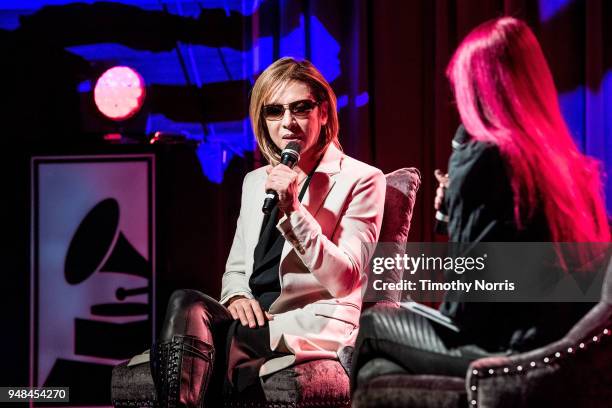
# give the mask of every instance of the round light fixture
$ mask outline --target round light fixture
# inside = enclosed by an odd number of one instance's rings
[[[97,81],[94,90],[94,100],[97,107],[101,113],[110,119],[116,121],[123,121],[133,116],[140,110],[143,105],[145,97],[145,84],[143,78],[134,70],[126,66],[115,66],[104,72]]]

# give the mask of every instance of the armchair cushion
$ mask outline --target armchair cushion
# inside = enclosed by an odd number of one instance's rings
[[[225,406],[234,408],[243,407],[273,407],[277,408],[292,407],[315,407],[346,408],[350,407],[349,380],[343,367],[338,361],[326,359],[306,362],[275,373],[263,379],[262,384],[266,400],[251,400],[238,395],[236,399],[225,400]],[[156,396],[153,382],[148,364],[140,364],[129,367],[125,361],[114,368],[112,378],[112,402],[115,407],[156,407]]]
[[[139,364],[134,366],[128,367],[126,361],[114,367],[111,379],[111,395],[113,406],[118,407],[154,407],[156,402],[156,393],[150,370],[149,364]]]
[[[349,380],[342,365],[336,360],[323,359],[303,363],[277,372],[261,380],[266,400],[251,400],[242,396],[238,396],[225,402],[225,407],[229,408],[248,407],[322,407],[339,408],[350,407]]]
[[[398,374],[380,375],[357,389],[353,396],[353,408],[392,408],[409,407],[413,408],[430,407],[448,408],[467,407],[464,378],[428,375],[413,376]]]

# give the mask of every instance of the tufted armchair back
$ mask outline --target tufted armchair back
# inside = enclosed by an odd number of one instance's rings
[[[416,195],[420,186],[421,181],[420,172],[415,168],[402,168],[385,175],[386,179],[386,193],[384,214],[379,242],[395,242],[401,244],[407,242]]]
[[[419,171],[415,168],[402,168],[385,175],[386,179],[386,193],[384,213],[379,239],[379,243],[385,243],[386,251],[395,254],[403,255],[408,238],[416,195],[420,186],[421,180]],[[402,294],[398,291],[375,291],[369,284],[364,295],[364,310],[378,303],[389,303],[394,304],[400,301],[399,296]],[[402,278],[402,270],[390,270],[376,278],[386,282],[399,282]]]
[[[612,259],[608,265],[606,274],[602,288],[602,294],[601,301],[609,305],[612,305]]]

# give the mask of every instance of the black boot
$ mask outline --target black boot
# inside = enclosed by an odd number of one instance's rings
[[[157,394],[158,408],[175,408],[182,407],[189,408],[202,407],[204,397],[212,371],[212,367],[214,359],[214,347],[192,336],[174,335],[172,340],[154,344],[151,350],[150,360],[151,370]]]

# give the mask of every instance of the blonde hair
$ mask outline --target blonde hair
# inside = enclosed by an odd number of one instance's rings
[[[276,164],[280,162],[281,150],[274,144],[269,135],[267,125],[261,111],[273,93],[290,82],[295,81],[303,83],[309,87],[314,97],[319,104],[327,103],[327,123],[322,126],[318,145],[321,152],[332,142],[339,148],[341,148],[338,138],[339,125],[337,113],[337,103],[335,94],[330,85],[309,60],[298,61],[290,57],[283,57],[266,68],[258,78],[251,92],[249,111],[252,127],[260,150],[269,163]]]

